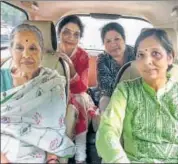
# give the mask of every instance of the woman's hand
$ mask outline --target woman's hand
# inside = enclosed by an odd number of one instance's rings
[[[76,71],[74,65],[72,61],[68,55],[62,52],[58,52],[57,55],[57,56],[61,58],[68,63],[68,64],[70,68],[70,76],[71,78],[74,77],[75,73],[76,75]]]
[[[27,75],[23,72],[22,72],[17,68],[13,67],[15,68],[12,68],[12,72],[13,84],[15,87],[21,85],[22,85],[28,81],[29,80],[28,75]]]
[[[3,153],[1,153],[1,163],[11,163],[9,161]]]
[[[59,160],[57,156],[56,155],[47,153],[47,164],[55,163],[59,163]]]
[[[38,75],[40,71],[40,68],[34,72],[30,72],[26,73],[28,72],[22,72],[24,71],[19,68],[14,66],[14,68],[13,66],[11,72],[13,73],[11,74],[13,79],[13,84],[15,87],[21,85],[22,85],[27,82],[31,79]]]

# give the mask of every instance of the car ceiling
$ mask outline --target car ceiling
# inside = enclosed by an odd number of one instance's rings
[[[55,23],[61,16],[65,15],[74,14],[81,14],[98,13],[119,14],[129,16],[135,16],[143,18],[158,26],[160,25],[177,23],[178,19],[178,17],[172,17],[171,15],[172,9],[176,6],[178,6],[178,1],[176,0],[169,0],[167,1],[36,1],[38,5],[38,9],[34,10],[30,8],[29,8],[27,4],[26,6],[19,1],[12,1],[8,2],[11,3],[20,7],[24,9],[32,15],[35,15],[35,19],[48,20],[53,20]]]

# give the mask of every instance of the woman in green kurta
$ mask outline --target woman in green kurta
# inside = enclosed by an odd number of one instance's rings
[[[111,98],[111,100],[106,110],[102,116],[99,128],[97,133],[96,144],[98,154],[102,157],[104,162],[119,163],[139,162],[154,163],[164,162],[167,163],[178,163],[178,82],[172,77],[168,76],[167,70],[171,67],[174,57],[174,52],[173,47],[167,36],[166,32],[160,29],[156,29],[149,29],[141,33],[136,42],[135,47],[137,67],[141,77],[136,79],[122,82],[118,84]],[[120,141],[122,135],[123,143],[122,145]]]

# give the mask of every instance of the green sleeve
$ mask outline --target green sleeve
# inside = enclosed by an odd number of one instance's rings
[[[120,143],[120,139],[122,132],[123,124],[123,120],[124,120],[128,94],[127,93],[126,85],[125,83],[122,83],[118,84],[112,96],[109,104],[102,116],[99,128],[97,132],[96,145],[98,153],[102,158],[105,163],[125,163],[129,162],[125,153]]]

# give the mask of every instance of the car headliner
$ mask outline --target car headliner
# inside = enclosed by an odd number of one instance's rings
[[[173,27],[177,21],[176,17],[171,16],[171,13],[174,7],[178,6],[178,1],[176,0],[171,0],[167,1],[36,1],[38,6],[37,10],[32,9],[31,7],[32,1],[23,1],[23,3],[19,1],[9,1],[9,3],[13,4],[27,11],[31,19],[42,20],[51,20],[55,22],[57,22],[61,16],[72,14],[81,14],[98,13],[119,14],[127,16],[134,16],[146,19],[156,26],[160,26]]]

